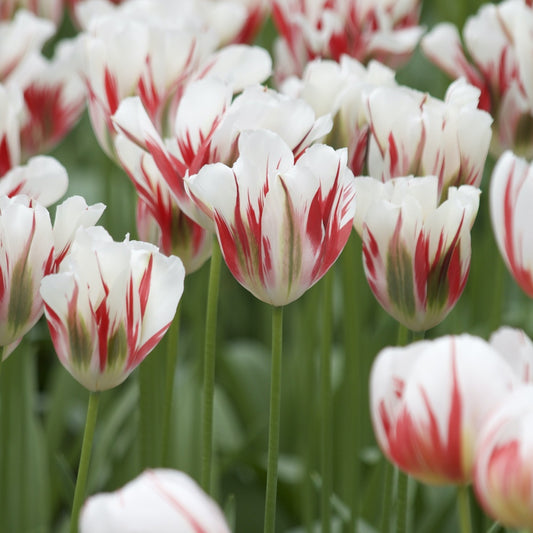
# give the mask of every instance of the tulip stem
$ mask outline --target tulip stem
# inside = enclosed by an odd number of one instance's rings
[[[397,490],[396,499],[397,503],[396,518],[396,533],[405,533],[407,529],[407,500],[408,478],[407,474],[398,469],[397,472],[398,476],[397,481]]]
[[[167,351],[165,385],[165,411],[163,425],[162,454],[163,466],[170,466],[170,428],[172,424],[172,411],[174,383],[179,351],[178,346],[180,325],[181,305],[178,306],[176,314],[168,332],[167,343]]]
[[[280,422],[281,390],[282,354],[283,314],[283,307],[272,307],[272,350],[271,373],[270,403],[268,450],[267,477],[265,505],[264,533],[274,533],[275,529],[277,485],[279,446]]]
[[[323,282],[323,314],[322,319],[323,323],[320,368],[321,386],[321,461],[322,476],[321,499],[321,533],[329,533],[331,529],[331,508],[330,504],[332,491],[332,434],[331,421],[332,411],[331,388],[331,348],[332,326],[332,303],[333,281],[333,272],[331,269],[325,276]]]
[[[70,527],[70,533],[77,533],[78,529],[78,523],[79,515],[85,496],[92,445],[97,416],[99,399],[99,392],[90,392],[87,411],[85,428],[83,437],[81,453],[75,488],[71,518]]]
[[[472,533],[471,521],[471,517],[469,497],[468,487],[465,485],[458,487],[457,496],[457,507],[459,519],[460,529],[460,533]]]
[[[204,346],[204,359],[202,405],[201,480],[201,486],[207,493],[211,493],[212,462],[213,452],[213,417],[215,374],[215,357],[217,317],[222,256],[218,242],[215,238],[213,241],[208,288],[205,331]]]
[[[394,466],[387,460],[385,461],[384,483],[381,516],[381,524],[380,531],[383,533],[389,533],[391,520],[391,504],[393,488],[393,480]]]

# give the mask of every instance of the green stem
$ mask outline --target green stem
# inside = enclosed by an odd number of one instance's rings
[[[165,411],[163,423],[162,452],[162,460],[164,466],[170,466],[170,429],[172,425],[172,407],[173,401],[174,381],[179,353],[178,346],[180,325],[181,305],[178,306],[176,314],[168,332],[167,341],[167,350],[165,384]]]
[[[458,487],[457,494],[457,507],[459,519],[460,529],[460,533],[472,533],[471,517],[468,487],[465,485]]]
[[[393,480],[394,466],[387,460],[385,460],[384,487],[382,506],[382,516],[380,529],[382,533],[387,533],[390,531],[391,513],[391,507],[393,487]]]
[[[79,465],[75,489],[73,503],[70,526],[70,533],[77,533],[78,529],[78,521],[79,515],[85,496],[92,445],[97,416],[99,399],[99,392],[90,392],[86,420]]]
[[[405,533],[407,529],[407,498],[408,476],[400,470],[397,470],[398,477],[397,480],[397,493],[396,497],[397,501],[396,528],[396,533]]]
[[[331,366],[332,314],[333,271],[329,271],[323,279],[323,312],[322,321],[323,325],[320,366],[321,395],[321,459],[322,479],[321,502],[321,533],[329,533],[331,529],[331,508],[330,504],[332,492],[332,430],[331,423],[332,415]]]
[[[204,346],[204,366],[202,400],[202,426],[201,459],[201,486],[206,492],[211,493],[211,487],[213,446],[213,416],[215,373],[215,355],[216,339],[217,317],[221,267],[222,257],[220,248],[215,238],[213,242],[208,288],[205,331]]]
[[[283,311],[283,307],[272,307],[272,350],[271,373],[270,403],[268,450],[267,477],[265,507],[264,533],[274,533],[275,529],[277,485],[279,446],[280,422],[281,389],[282,355]]]

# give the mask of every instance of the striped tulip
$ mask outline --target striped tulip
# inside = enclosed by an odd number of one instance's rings
[[[397,176],[418,175],[436,175],[439,179],[439,191],[445,198],[448,187],[466,184],[479,187],[490,143],[492,118],[488,113],[477,108],[480,93],[478,89],[462,80],[450,84],[443,101],[404,86],[394,87],[379,87],[367,94],[366,103],[370,133],[368,152],[368,171],[370,175],[385,181]]]
[[[494,412],[483,427],[476,452],[474,475],[475,492],[481,505],[489,515],[506,527],[527,530],[533,530],[533,472],[531,466],[533,459],[533,435],[531,429],[533,425],[533,385],[525,385],[512,392]]]
[[[86,501],[81,512],[79,526],[80,533],[136,533],[140,531],[153,531],[159,533],[230,533],[229,528],[221,511],[214,501],[187,475],[179,471],[167,469],[155,469],[145,471],[139,476],[115,492],[96,494]]]
[[[452,309],[465,287],[470,267],[471,252],[470,231],[475,219],[479,204],[479,190],[473,186],[449,187],[448,199],[439,205],[438,180],[435,176],[422,177],[402,177],[383,183],[372,178],[357,178],[355,184],[357,207],[354,223],[355,228],[363,240],[363,256],[365,273],[369,284],[375,296],[386,311],[411,330],[418,331],[426,330],[440,323]]]
[[[120,162],[135,186],[138,196],[136,215],[137,229],[140,239],[157,245],[165,255],[177,255],[183,262],[185,269],[188,274],[200,268],[210,256],[212,248],[212,232],[206,230],[189,218],[179,207],[167,184],[163,178],[151,155],[127,139],[119,133],[115,141],[116,152]]]
[[[56,352],[62,364],[81,384],[91,391],[107,390],[123,382],[156,345],[170,326],[183,290],[184,268],[181,260],[173,256],[167,257],[160,253],[154,245],[133,241],[115,242],[103,228],[99,227],[78,232],[69,254],[62,263],[58,273],[45,277],[41,284],[41,293],[45,306],[45,313]]]
[[[491,152],[496,156],[509,149],[528,157],[533,156],[532,133],[533,92],[532,88],[533,70],[530,58],[533,51],[533,9],[530,1],[514,0],[506,0],[496,3],[484,3],[476,14],[468,18],[463,28],[462,39],[456,27],[450,23],[437,24],[422,40],[421,47],[426,56],[452,78],[464,78],[481,90],[480,108],[489,111],[494,118]]]
[[[81,197],[71,197],[58,207],[53,228],[47,209],[26,196],[19,195],[11,198],[4,196],[0,198],[0,344],[3,348],[3,358],[7,357],[25,334],[29,331],[41,316],[43,311],[43,302],[39,293],[40,284],[43,277],[55,271],[69,249],[73,233],[77,227],[91,225],[98,219],[104,208],[99,204],[89,208]]]
[[[371,416],[377,441],[385,456],[403,470],[423,482],[433,484],[465,484],[471,482],[478,434],[494,408],[520,383],[509,364],[484,340],[468,335],[442,337],[433,341],[420,341],[405,347],[386,348],[379,353],[373,364],[370,381]]]
[[[533,166],[526,161],[507,150],[499,159],[493,171],[490,186],[490,210],[494,234],[501,254],[509,270],[518,284],[528,296],[533,297],[533,235],[531,231],[532,216],[530,200],[533,196]]]
[[[206,166],[196,175],[187,180],[192,197],[214,221],[218,238],[225,261],[235,278],[259,299],[275,306],[282,306],[297,299],[324,275],[340,254],[349,236],[355,209],[353,175],[346,165],[346,149],[335,151],[330,147],[318,144],[310,147],[296,160],[290,147],[275,133],[266,130],[244,131],[239,138],[239,157],[232,168],[220,163]]]

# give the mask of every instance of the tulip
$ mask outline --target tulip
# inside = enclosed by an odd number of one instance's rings
[[[239,157],[232,168],[220,163],[203,167],[198,174],[189,178],[187,182],[192,197],[214,221],[221,250],[228,267],[237,280],[258,298],[275,306],[282,306],[295,300],[322,277],[338,257],[349,236],[355,209],[353,175],[346,166],[346,150],[336,150],[324,145],[312,145],[296,161],[290,147],[275,133],[266,130],[244,131],[239,138]]]
[[[17,11],[13,20],[0,22],[0,42],[2,49],[2,53],[0,57],[0,82],[6,82],[12,72],[23,60],[28,55],[41,49],[44,44],[55,32],[55,26],[51,21],[39,18],[29,11],[23,9]]]
[[[17,88],[7,87],[0,83],[0,177],[4,175],[12,168],[18,165],[21,159],[20,134],[21,125],[25,111],[23,96],[22,92]]]
[[[272,16],[281,36],[275,44],[276,72],[279,81],[290,75],[301,75],[306,63],[316,58],[330,58],[337,61],[345,54],[365,63],[373,58],[397,67],[410,56],[423,32],[422,28],[416,25],[419,17],[420,6],[418,0],[410,0],[401,3],[385,0],[370,3],[359,0],[352,1],[340,0],[333,2],[310,0],[273,0]]]
[[[523,383],[529,383],[533,382],[533,343],[523,330],[507,327],[501,327],[491,335],[489,342],[512,367],[516,375],[521,379]]]
[[[0,262],[1,279],[0,286],[0,344],[3,348],[3,358],[6,358],[42,315],[44,305],[39,293],[42,278],[55,270],[70,248],[72,233],[77,227],[91,225],[98,219],[104,209],[101,203],[88,208],[84,200],[79,197],[71,197],[58,207],[53,228],[47,210],[26,196],[15,196],[11,198],[0,196],[0,239],[1,245]],[[66,222],[69,227],[63,227]]]
[[[490,186],[490,210],[493,229],[496,241],[507,267],[520,287],[528,296],[533,297],[533,241],[530,229],[530,218],[531,208],[529,199],[533,193],[533,173],[532,166],[523,159],[507,151],[499,159],[493,171]]]
[[[18,195],[26,195],[46,208],[60,199],[66,192],[68,185],[68,176],[64,167],[54,158],[47,156],[35,156],[29,160],[26,165],[14,167],[4,175],[0,181],[0,195],[4,195],[10,197]]]
[[[482,177],[491,137],[491,118],[489,114],[478,109],[479,90],[460,79],[449,86],[444,101],[405,87],[378,87],[367,95],[368,123],[371,131],[368,150],[368,174],[383,181],[399,176],[414,175],[436,175],[439,179],[439,191],[445,198],[447,187],[465,184],[479,187]]]
[[[140,239],[157,245],[165,255],[177,255],[183,261],[186,272],[190,273],[200,268],[210,256],[212,244],[212,233],[204,229],[181,211],[177,204],[175,199],[154,162],[152,156],[127,139],[122,135],[118,135],[115,141],[115,146],[118,158],[135,186],[138,196],[136,216],[138,234]]]
[[[221,511],[214,501],[202,491],[198,485],[184,473],[168,469],[155,469],[146,471],[114,493],[104,493],[91,496],[85,503],[81,511],[79,527],[81,533],[133,533],[141,531],[152,531],[160,533],[229,533],[229,529]]]
[[[452,78],[463,77],[481,90],[480,107],[490,112],[494,118],[494,133],[491,151],[496,157],[509,148],[527,157],[533,155],[531,130],[533,105],[533,93],[531,86],[533,71],[530,59],[533,48],[532,32],[533,28],[533,9],[525,1],[507,0],[496,4],[487,3],[481,7],[478,13],[468,18],[463,29],[464,49],[458,32],[453,24],[445,23],[439,24],[422,39],[422,49],[428,58]]]
[[[348,164],[354,175],[361,175],[366,162],[369,131],[369,127],[365,104],[367,93],[380,86],[395,86],[394,71],[376,61],[371,61],[366,67],[351,57],[343,55],[338,63],[331,60],[315,60],[307,64],[301,79],[293,77],[286,79],[280,90],[294,97],[300,97],[310,105],[318,116],[330,113],[333,118],[333,129],[326,138],[326,143],[339,148],[344,146],[348,147]]]
[[[433,484],[465,484],[471,482],[478,434],[492,411],[519,383],[519,379],[505,360],[484,340],[468,335],[442,337],[433,341],[420,341],[405,347],[386,348],[379,353],[373,364],[370,380],[371,417],[377,441],[386,457],[407,473],[423,482]]]
[[[372,291],[385,310],[406,327],[414,331],[424,331],[440,323],[452,309],[464,289],[469,272],[471,255],[470,231],[475,219],[479,204],[479,190],[471,186],[449,187],[447,200],[438,206],[438,179],[434,176],[421,178],[405,177],[396,178],[384,184],[372,178],[357,178],[355,184],[357,207],[354,223],[355,228],[363,240],[363,254],[365,274]]]
[[[50,61],[37,52],[28,55],[11,74],[9,83],[18,85],[23,91],[27,114],[21,125],[21,144],[23,161],[30,156],[49,151],[63,139],[76,123],[85,107],[86,90],[78,71],[77,58],[77,40],[62,40],[56,47],[53,57]]]
[[[533,386],[528,385],[519,388],[503,400],[484,425],[480,435],[475,457],[474,482],[475,492],[481,505],[488,514],[503,525],[512,528],[532,530],[533,526],[533,473],[531,467],[533,456],[533,440],[531,434],[531,429],[533,422]]]
[[[115,242],[102,227],[78,232],[68,255],[61,264],[58,273],[45,277],[41,284],[41,293],[52,340],[60,361],[76,380],[92,392],[109,389],[123,382],[157,344],[169,327],[183,291],[184,269],[182,262],[174,256],[163,256],[154,245],[135,241]]]

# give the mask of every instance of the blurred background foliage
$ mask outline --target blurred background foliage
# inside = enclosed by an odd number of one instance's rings
[[[0,531],[4,533],[45,533],[66,531],[85,416],[87,393],[57,361],[44,321],[40,322],[3,366],[0,381],[1,436]],[[372,359],[382,347],[396,342],[398,325],[377,303],[364,280],[359,239],[355,232],[333,270],[334,283],[333,366],[332,379],[334,419],[330,421],[334,450],[332,516],[333,531],[357,531],[367,533],[379,530],[383,507],[384,459],[375,444],[368,411],[368,376]],[[221,281],[217,346],[215,420],[215,494],[237,533],[252,533],[261,529],[264,502],[270,361],[270,310],[239,286],[224,266]],[[320,282],[285,312],[282,413],[277,527],[279,532],[319,531],[319,492],[321,483],[319,461],[319,354],[321,321]],[[533,315],[527,312],[529,302],[507,274],[493,239],[487,205],[487,186],[493,164],[489,155],[484,176],[481,206],[472,237],[472,267],[466,290],[450,316],[427,336],[466,332],[486,337],[502,323],[523,328],[530,336],[533,332]],[[151,427],[153,450],[138,450],[138,370],[123,385],[102,395],[89,479],[89,492],[116,489],[137,475],[146,466],[158,466],[163,398],[155,393]],[[181,308],[178,364],[175,382],[171,455],[168,465],[200,478],[200,405],[205,304],[209,264],[187,278]],[[101,222],[118,241],[128,233],[135,238],[134,210],[135,192],[125,173],[111,162],[98,146],[86,113],[73,131],[52,154],[66,167],[70,178],[69,195],[82,194],[89,204],[102,200],[108,207]],[[430,488],[410,484],[410,532],[457,532],[454,488]],[[397,74],[398,82],[442,97],[450,81],[418,51]],[[478,11],[480,0],[425,0],[420,21],[429,29],[439,21],[451,21],[461,29],[467,16]],[[154,366],[153,376],[162,392],[165,376],[164,355],[168,342],[168,335],[143,364]],[[269,20],[258,39],[257,43],[270,49],[275,30]],[[486,531],[490,524],[478,509],[474,509],[474,531]],[[75,33],[66,17],[57,38]],[[359,511],[359,522],[355,524],[350,509]]]

